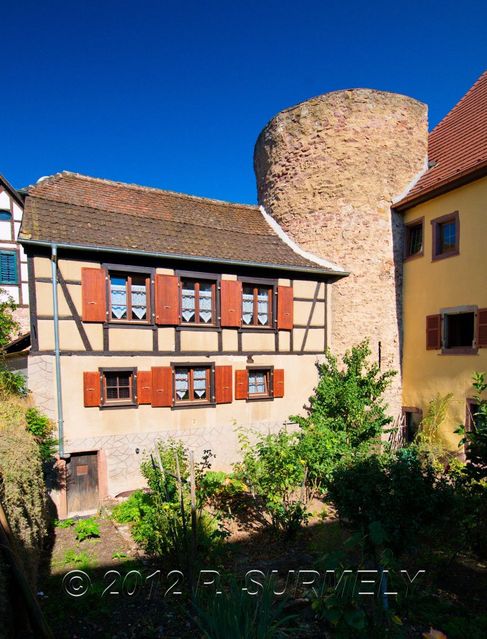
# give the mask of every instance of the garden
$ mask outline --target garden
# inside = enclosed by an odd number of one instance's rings
[[[318,366],[318,382],[305,416],[291,416],[294,427],[270,434],[239,430],[241,458],[228,473],[211,470],[215,459],[209,449],[198,462],[180,440],[162,441],[146,455],[141,468],[148,487],[104,506],[95,517],[57,521],[48,513],[44,493],[32,475],[14,478],[6,461],[10,451],[0,449],[1,499],[13,523],[20,493],[13,490],[14,483],[32,495],[32,512],[37,513],[36,527],[26,515],[17,527],[28,553],[19,550],[36,590],[41,614],[55,637],[166,638],[248,639],[337,637],[341,638],[424,637],[432,639],[483,639],[487,634],[487,384],[481,372],[474,375],[473,385],[476,390],[476,428],[473,432],[458,431],[468,455],[466,463],[442,445],[440,430],[449,397],[434,397],[412,442],[403,442],[386,412],[383,396],[394,374],[371,363],[367,342],[350,349],[341,362],[329,352]],[[48,461],[54,449],[47,420],[10,388],[3,401],[22,423],[37,476],[49,481]]]

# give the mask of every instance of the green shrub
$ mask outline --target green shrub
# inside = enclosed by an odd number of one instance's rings
[[[34,407],[27,409],[26,414],[27,429],[35,438],[38,444],[42,460],[47,461],[53,457],[56,450],[57,440],[52,437],[53,427],[51,420],[40,412],[37,408]]]
[[[71,527],[75,525],[75,520],[68,518],[70,519],[59,520],[55,519],[53,523],[53,525],[57,528],[66,529]]]
[[[472,384],[476,392],[473,398],[477,406],[472,418],[475,427],[468,431],[461,424],[455,432],[462,436],[458,446],[465,446],[467,455],[467,469],[468,473],[473,479],[478,480],[487,479],[487,399],[483,398],[483,394],[487,388],[487,384],[485,381],[485,373],[478,372],[474,374]]]
[[[76,535],[76,539],[81,542],[87,539],[100,538],[100,528],[98,523],[92,518],[88,519],[80,520],[75,524],[74,528]]]
[[[114,507],[111,514],[112,518],[119,523],[127,523],[140,521],[151,507],[153,499],[149,494],[141,490],[136,490],[124,501]]]
[[[0,365],[0,390],[2,393],[24,397],[28,394],[27,383],[25,376],[20,373],[13,372],[3,367],[3,361]]]

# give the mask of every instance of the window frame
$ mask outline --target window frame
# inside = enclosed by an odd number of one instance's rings
[[[268,365],[269,366],[261,365],[252,365],[246,367],[247,373],[247,401],[259,401],[274,400],[274,366]],[[250,394],[250,376],[251,372],[255,372],[257,371],[265,371],[267,378],[268,393],[264,395],[259,393]]]
[[[10,256],[13,255],[14,257],[15,266],[14,270],[15,274],[15,281],[7,281],[2,278],[2,275],[0,271],[0,286],[19,286],[20,282],[19,273],[19,266],[18,251],[15,249],[8,249],[0,248],[0,255],[5,254]]]
[[[441,354],[446,355],[474,355],[478,353],[477,336],[478,310],[477,306],[469,305],[471,306],[463,306],[444,308],[440,310],[441,320]],[[472,346],[448,347],[446,345],[448,335],[447,324],[447,317],[453,315],[466,314],[471,312],[473,315],[473,333]]]
[[[268,278],[256,278],[240,276],[238,278],[242,285],[242,296],[241,319],[240,332],[246,331],[253,332],[261,331],[266,332],[272,331],[277,332],[277,280]],[[245,324],[243,320],[243,291],[245,286],[250,286],[254,288],[254,294],[255,296],[255,288],[268,288],[271,296],[269,309],[270,311],[270,319],[269,323],[265,325],[255,324]],[[254,313],[255,315],[256,301],[255,297],[254,297]],[[257,315],[254,320],[258,321]]]
[[[404,419],[403,434],[403,441],[410,443],[414,440],[414,436],[417,432],[417,428],[410,438],[411,430],[408,426],[407,419],[407,414],[412,416],[416,415],[418,420],[418,426],[421,421],[423,417],[423,412],[421,408],[408,406],[403,406],[401,411]]]
[[[99,367],[100,379],[100,409],[106,409],[136,407],[138,406],[137,381],[137,367]],[[129,373],[130,377],[130,383],[131,397],[126,400],[111,400],[107,398],[106,373]]]
[[[212,406],[216,406],[215,389],[215,362],[171,362],[171,366],[173,374],[172,387],[172,395],[173,399],[172,406],[173,409],[179,409]],[[186,368],[190,370],[189,376],[191,380],[191,371],[196,368],[203,368],[207,369],[207,384],[209,395],[207,399],[201,400],[190,399],[184,400],[178,400],[176,393],[176,370],[179,368]],[[192,388],[190,383],[189,387],[190,395],[194,393],[194,387]]]
[[[460,236],[460,227],[459,212],[458,210],[446,215],[431,220],[432,230],[432,261],[435,261],[451,257],[459,254]],[[455,222],[455,246],[447,251],[439,252],[440,230],[441,225],[445,224],[451,222]]]
[[[221,275],[214,273],[197,272],[180,270],[176,270],[174,274],[178,277],[179,285],[179,310],[180,324],[175,328],[180,329],[199,329],[214,330],[220,328],[220,287]],[[209,323],[199,322],[187,322],[183,320],[182,311],[182,301],[183,281],[187,280],[194,281],[195,283],[208,282],[212,284],[212,321]],[[195,318],[198,318],[199,302],[195,296]]]
[[[155,303],[154,280],[155,268],[112,264],[104,264],[103,267],[105,271],[107,283],[106,289],[107,307],[107,324],[118,324],[122,326],[153,326],[155,321],[154,313]],[[112,316],[111,279],[111,274],[119,274],[128,278],[135,276],[145,276],[146,282],[146,296],[147,304],[146,319],[142,320],[136,319],[118,319]],[[131,295],[127,293],[127,316],[131,307]]]
[[[405,224],[404,245],[404,251],[403,260],[408,261],[412,259],[424,256],[424,245],[425,241],[424,232],[425,231],[424,224],[424,216],[423,216]],[[421,249],[416,253],[410,253],[409,251],[410,245],[411,231],[415,228],[421,226]]]

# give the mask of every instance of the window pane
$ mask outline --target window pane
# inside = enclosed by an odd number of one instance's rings
[[[256,394],[265,394],[267,391],[267,371],[261,370],[256,370],[252,371],[249,371],[249,395]]]
[[[445,252],[451,250],[455,248],[456,240],[456,225],[455,221],[445,222],[447,223],[440,224],[440,252]]]
[[[175,371],[175,386],[176,396],[177,400],[185,400],[189,399],[189,370],[184,368],[176,368]]]
[[[107,401],[112,400],[127,400],[131,399],[131,383],[132,373],[127,371],[128,372],[104,372],[106,391],[106,397]]]
[[[269,318],[269,299],[268,290],[266,289],[258,288],[258,321],[260,325],[264,325],[268,324]]]
[[[212,284],[207,282],[201,282],[199,286],[199,312],[200,320],[204,323],[211,323],[212,319]]]
[[[138,277],[132,277],[131,295],[132,307],[132,311],[133,319],[140,320],[147,319],[147,290],[145,277],[136,276]]]
[[[417,225],[409,228],[409,236],[408,255],[414,255],[418,253],[422,250],[422,225]]]
[[[206,399],[206,393],[207,391],[206,386],[206,382],[207,368],[195,368],[193,376],[194,382],[194,393],[195,399]]]
[[[11,212],[7,210],[3,209],[1,210],[0,211],[0,221],[7,221],[11,220]]]
[[[254,300],[253,291],[253,287],[245,286],[243,288],[243,298],[242,315],[243,323],[247,325],[253,323],[253,304]]]
[[[474,313],[470,312],[471,313],[462,313],[445,315],[446,343],[446,348],[454,348],[465,347],[470,348],[473,346],[474,332]]]
[[[110,275],[111,309],[112,318],[119,319],[127,319],[127,276]]]
[[[0,254],[0,281],[5,284],[16,284],[18,280],[17,275],[17,261],[16,252],[12,251],[2,251]]]
[[[182,320],[185,322],[195,322],[195,286],[193,282],[182,281]]]

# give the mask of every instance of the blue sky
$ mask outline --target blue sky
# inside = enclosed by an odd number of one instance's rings
[[[2,33],[0,170],[17,188],[63,169],[210,197],[253,203],[256,199],[252,159],[254,142],[266,122],[281,109],[316,95],[341,88],[368,87],[408,94],[429,104],[431,127],[437,123],[487,67],[487,3],[480,0],[351,1],[193,0],[187,2],[103,0],[24,2],[3,2],[1,15]]]

